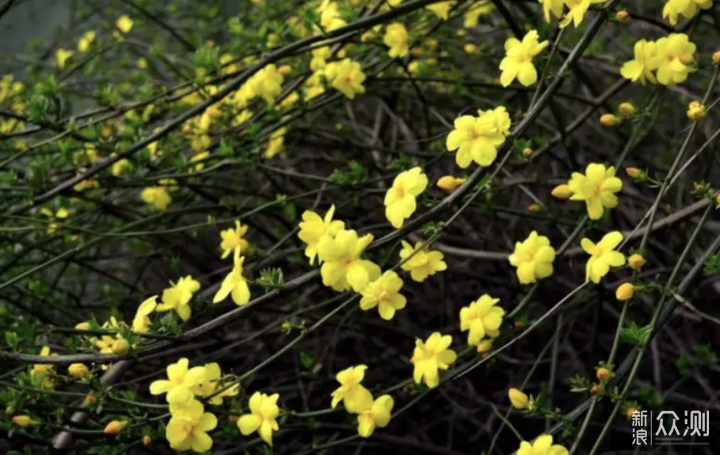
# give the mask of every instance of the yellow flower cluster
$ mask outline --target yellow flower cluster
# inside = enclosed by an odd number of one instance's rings
[[[634,59],[623,64],[620,71],[623,77],[634,82],[638,82],[644,85],[648,82],[653,84],[658,83],[668,86],[673,86],[684,82],[690,73],[695,71],[693,64],[695,60],[696,45],[689,41],[689,37],[685,34],[679,33],[673,33],[654,42],[643,40],[639,40],[634,47]]]
[[[553,195],[562,198],[569,198],[574,201],[584,201],[590,219],[597,220],[601,218],[605,209],[611,209],[617,207],[619,201],[616,194],[622,190],[622,180],[615,176],[617,172],[613,166],[607,167],[603,164],[597,163],[591,163],[586,168],[585,174],[574,172],[566,185],[560,185],[553,190]]]
[[[506,57],[500,63],[501,76],[500,81],[504,88],[508,86],[517,78],[522,85],[527,87],[533,85],[537,80],[537,71],[532,62],[533,58],[545,49],[549,45],[548,41],[540,42],[538,33],[535,29],[524,35],[522,42],[516,38],[512,37],[507,40],[505,44]]]
[[[550,244],[548,237],[544,236],[539,236],[536,231],[532,231],[528,238],[522,242],[516,242],[514,253],[509,256],[509,260],[512,266],[517,267],[516,274],[521,284],[528,284],[537,282],[537,280],[549,277],[553,274],[553,264],[555,257],[555,251]]]
[[[469,331],[468,336],[468,345],[477,347],[479,352],[484,352],[488,350],[493,340],[499,336],[499,331],[505,312],[502,308],[495,305],[501,300],[485,294],[478,299],[467,306],[462,308],[460,312],[460,319],[461,331]]]
[[[366,438],[371,436],[376,427],[383,428],[389,424],[394,401],[390,395],[384,395],[374,399],[371,393],[362,384],[367,366],[362,364],[345,369],[337,374],[336,378],[341,386],[331,393],[332,401],[330,406],[334,409],[342,401],[347,413],[357,414],[358,428],[358,434],[362,437]]]
[[[699,9],[708,10],[713,7],[713,0],[667,0],[662,13],[663,18],[667,19],[670,24],[674,26],[677,25],[679,16],[684,16],[686,20],[693,18],[697,13]]]
[[[501,106],[487,111],[478,110],[478,116],[465,115],[457,118],[454,123],[454,128],[446,138],[446,149],[451,152],[457,150],[456,157],[456,163],[463,169],[468,167],[473,161],[479,165],[486,167],[491,165],[497,157],[497,148],[504,143],[506,138],[510,133],[511,119],[505,108]]]
[[[402,227],[405,219],[409,218],[413,214],[416,209],[416,197],[420,195],[426,188],[428,184],[428,179],[419,166],[406,171],[402,172],[394,179],[392,187],[387,191],[384,201],[386,217],[394,228],[398,229]]]
[[[365,87],[362,85],[366,78],[366,76],[362,69],[361,64],[348,58],[338,62],[332,62],[327,64],[324,69],[324,75],[331,86],[345,95],[348,99],[354,99],[356,95],[365,93]]]

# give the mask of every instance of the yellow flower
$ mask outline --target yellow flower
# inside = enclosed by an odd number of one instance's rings
[[[317,255],[317,247],[320,240],[325,237],[334,238],[337,233],[345,228],[344,222],[337,220],[333,221],[335,207],[333,204],[326,214],[324,219],[314,212],[310,211],[305,211],[302,216],[303,221],[299,223],[300,232],[298,234],[299,239],[306,244],[305,254],[309,259],[310,264],[312,265]]]
[[[123,174],[132,172],[133,166],[131,162],[127,159],[121,159],[113,164],[111,172],[113,176],[119,176]]]
[[[386,217],[394,228],[398,229],[402,227],[404,220],[410,217],[416,209],[416,197],[420,195],[426,188],[428,184],[428,179],[419,166],[415,168],[402,172],[394,179],[392,187],[387,192],[384,199]]]
[[[408,53],[408,32],[402,23],[393,23],[387,26],[385,35],[383,41],[385,45],[389,47],[389,56],[392,58],[400,58],[405,57]]]
[[[243,238],[247,232],[248,226],[241,224],[239,220],[235,220],[235,229],[229,228],[220,232],[220,234],[222,241],[220,246],[223,251],[222,260],[226,258],[232,253],[237,250],[241,252],[247,249],[249,245],[248,241]]]
[[[656,43],[643,40],[638,40],[634,46],[634,60],[629,61],[624,63],[620,71],[623,77],[634,82],[639,82],[644,85],[648,82],[655,84],[657,80],[652,72],[658,68],[658,62],[656,56],[657,48]]]
[[[537,280],[546,278],[552,275],[553,271],[553,264],[555,257],[555,251],[550,244],[548,237],[544,236],[539,236],[536,231],[532,231],[527,239],[522,242],[516,242],[514,253],[509,256],[509,260],[512,266],[517,267],[516,273],[521,284],[535,283]]]
[[[273,105],[276,99],[282,91],[282,86],[284,79],[283,75],[274,64],[268,64],[250,78],[236,94],[236,107],[243,108],[248,101],[255,97],[262,97],[268,105]]]
[[[696,50],[696,45],[689,41],[687,34],[671,34],[667,37],[663,37],[656,42],[656,51],[657,79],[660,84],[671,86],[684,82],[690,72],[694,72],[696,70],[690,66],[694,61],[694,54]]]
[[[667,19],[670,24],[674,26],[678,24],[678,16],[681,15],[688,19],[694,17],[698,10],[698,8],[707,9],[711,8],[713,3],[712,0],[667,0],[667,2],[664,6],[662,16]]]
[[[448,20],[449,16],[449,12],[451,8],[455,5],[456,1],[442,1],[444,2],[435,3],[424,7],[429,10],[435,14],[439,19]]]
[[[176,284],[170,283],[172,286],[163,291],[162,299],[163,303],[156,306],[156,310],[160,312],[172,310],[174,309],[185,322],[191,317],[191,309],[189,303],[192,298],[192,295],[200,289],[200,283],[192,278],[193,277],[189,275],[181,278]]]
[[[22,427],[27,427],[36,424],[36,422],[32,420],[29,416],[25,415],[19,415],[13,417],[12,420],[14,424],[19,426]]]
[[[471,28],[476,27],[479,21],[479,17],[487,14],[493,11],[494,6],[491,2],[487,0],[483,0],[476,3],[471,6],[464,15],[463,28]]]
[[[386,271],[381,277],[367,285],[361,292],[363,297],[360,302],[360,306],[362,310],[368,310],[377,307],[381,318],[386,320],[390,320],[394,317],[396,310],[403,309],[406,305],[406,298],[399,292],[403,285],[403,281],[395,271]]]
[[[338,373],[335,378],[342,385],[331,393],[332,399],[331,407],[334,409],[342,400],[347,411],[351,413],[360,413],[365,409],[368,401],[372,404],[372,397],[369,391],[365,387],[361,385],[367,366],[365,365],[358,365],[346,369]]]
[[[524,36],[522,42],[516,38],[512,37],[507,40],[505,44],[506,57],[500,63],[501,76],[500,81],[504,88],[508,86],[517,78],[522,85],[527,87],[533,85],[537,80],[537,71],[532,62],[533,58],[548,46],[548,41],[539,42],[539,36],[537,30],[532,30]]]
[[[57,65],[59,69],[63,69],[65,66],[67,61],[71,58],[74,53],[73,51],[60,48],[56,50],[55,55]]]
[[[544,15],[546,22],[550,22],[551,19],[550,14],[551,13],[558,18],[562,16],[565,2],[565,0],[537,0],[542,4],[543,8]]]
[[[620,301],[626,301],[632,299],[634,295],[635,288],[631,283],[627,283],[627,282],[620,285],[616,290],[616,299]]]
[[[624,255],[614,249],[623,241],[623,235],[618,231],[614,231],[605,235],[599,243],[595,244],[590,240],[585,237],[581,241],[582,249],[591,256],[586,265],[586,280],[591,280],[597,284],[609,271],[611,267],[619,267],[625,264],[626,259]]]
[[[206,377],[206,371],[204,367],[195,367],[188,369],[189,361],[187,358],[180,358],[178,362],[167,366],[167,374],[168,380],[156,380],[150,384],[150,393],[154,395],[167,394],[166,398],[169,403],[183,403],[187,402],[193,398],[193,393],[191,389],[204,381]]]
[[[86,32],[80,39],[78,43],[78,51],[82,53],[86,53],[89,49],[96,36],[96,32],[91,30]]]
[[[265,157],[269,159],[274,157],[282,151],[284,147],[284,137],[287,131],[287,127],[282,127],[274,131],[271,135],[270,135],[265,153]]]
[[[621,180],[615,176],[615,168],[612,166],[606,168],[604,164],[592,163],[587,166],[585,176],[582,173],[574,172],[569,183],[569,187],[573,194],[570,199],[574,201],[585,201],[589,217],[593,220],[601,219],[605,208],[612,209],[618,205],[618,197],[614,194],[620,192],[623,186]]]
[[[172,416],[166,428],[166,439],[169,441],[171,448],[181,451],[192,449],[197,452],[207,452],[212,448],[213,440],[206,432],[213,430],[217,425],[217,418],[212,413],[204,412],[204,406],[198,401],[194,399],[186,404],[170,404],[170,410]]]
[[[128,422],[126,421],[111,420],[106,426],[103,433],[110,435],[117,435],[127,427]]]
[[[606,0],[566,0],[566,5],[568,6],[569,10],[565,17],[560,23],[560,27],[564,28],[572,22],[576,28],[579,26],[583,19],[591,4],[603,3]]]
[[[406,271],[409,271],[413,280],[417,282],[423,282],[428,276],[432,276],[439,271],[443,271],[447,269],[447,265],[443,260],[443,253],[424,249],[418,252],[407,261],[402,264],[401,268]],[[403,248],[399,254],[402,261],[408,258],[417,250],[421,249],[422,243],[418,242],[413,248],[407,241],[402,241]]]
[[[317,250],[320,259],[323,263],[321,270],[323,284],[337,291],[344,291],[350,288],[359,293],[368,283],[377,279],[381,274],[380,267],[368,260],[362,260],[360,256],[373,239],[372,233],[359,238],[355,230],[340,230],[334,237],[324,236],[318,241]]]
[[[448,151],[457,150],[456,157],[456,163],[463,169],[468,167],[473,160],[480,166],[490,166],[497,157],[497,147],[503,144],[508,134],[511,122],[505,108],[501,106],[494,110],[484,111],[478,111],[479,116],[464,115],[455,119],[454,128],[446,138],[446,147]]]
[[[279,407],[277,406],[278,394],[274,394],[269,396],[263,393],[255,392],[249,400],[249,404],[250,414],[242,415],[237,422],[237,425],[243,435],[247,436],[257,431],[261,438],[272,447],[272,431],[278,431],[279,427],[276,419],[279,414]]]
[[[448,175],[440,178],[437,183],[437,187],[445,191],[451,192],[453,191],[463,184],[467,180],[464,178],[458,178]]]
[[[218,363],[209,363],[204,366],[206,372],[204,381],[191,389],[194,395],[205,398],[212,396],[209,400],[209,403],[213,405],[222,405],[224,397],[229,397],[236,396],[239,391],[239,384],[236,384],[219,393],[216,393],[226,387],[220,383],[222,374]]]
[[[332,55],[331,48],[328,46],[317,48],[311,51],[313,57],[310,64],[310,69],[315,72],[323,69],[326,65],[326,60]]]
[[[125,356],[129,352],[130,348],[129,342],[121,336],[120,335],[113,343],[111,347],[111,352],[116,355],[121,356]]]
[[[149,331],[150,321],[149,315],[157,308],[157,296],[152,296],[141,303],[134,318],[132,327],[134,332],[139,333],[145,333]]]
[[[508,395],[512,405],[516,409],[521,410],[529,408],[529,399],[527,395],[520,390],[515,388],[509,388]]]
[[[156,210],[163,212],[167,210],[167,207],[171,204],[172,200],[166,188],[160,186],[156,187],[149,187],[144,189],[141,193],[141,197],[143,201],[154,206]]]
[[[323,1],[316,10],[321,13],[320,20],[322,28],[326,31],[331,31],[346,25],[346,22],[341,18],[337,3],[333,1],[323,0]]]
[[[79,379],[83,379],[89,375],[89,370],[87,366],[81,363],[73,363],[68,368],[68,373],[73,377]]]
[[[501,300],[484,294],[477,300],[473,302],[468,306],[462,308],[460,312],[460,317],[461,331],[469,331],[468,336],[468,344],[472,346],[478,346],[485,337],[494,338],[499,337],[499,329],[503,319],[505,312],[501,307],[495,305]]]
[[[105,354],[110,354],[114,351],[112,349],[114,342],[115,344],[116,339],[110,336],[104,335],[99,339],[95,339],[95,347],[98,348],[100,353]]]
[[[231,295],[234,302],[239,306],[246,305],[250,299],[250,291],[246,280],[243,276],[243,263],[245,258],[240,256],[240,252],[236,248],[234,255],[234,266],[231,272],[225,278],[213,299],[213,303],[218,303],[226,299],[228,295]]]
[[[424,342],[420,339],[416,339],[416,345],[411,361],[414,365],[414,381],[419,385],[423,380],[430,389],[439,386],[439,370],[446,370],[457,360],[457,354],[449,348],[452,342],[452,336],[448,335],[443,335],[439,332],[435,332]]]
[[[126,15],[121,15],[116,21],[116,26],[122,33],[126,34],[130,32],[133,27],[133,21],[130,17]]]
[[[692,121],[700,121],[706,118],[707,114],[707,110],[705,106],[701,102],[697,101],[693,101],[688,104],[687,115],[688,119]]]
[[[198,163],[193,166],[193,171],[196,172],[203,170],[205,167],[205,163],[206,159],[210,156],[210,151],[203,151],[205,152],[198,153],[192,156],[190,160],[191,163]],[[209,136],[202,135],[204,136],[198,136],[201,137],[206,138],[210,141]],[[209,143],[199,148],[201,149],[209,146]]]
[[[383,428],[387,426],[391,419],[391,414],[394,404],[393,398],[389,395],[384,395],[377,398],[373,403],[371,395],[369,401],[366,406],[359,414],[357,419],[358,423],[358,432],[359,436],[366,438],[370,437],[373,433],[376,427]]]
[[[362,85],[366,78],[365,74],[362,70],[361,64],[347,58],[341,61],[329,63],[326,67],[324,73],[331,86],[342,93],[350,99],[354,99],[357,94],[365,93],[365,87]]]
[[[531,444],[523,440],[518,451],[517,450],[517,455],[568,455],[568,450],[560,445],[553,445],[553,437],[550,435],[541,435]]]

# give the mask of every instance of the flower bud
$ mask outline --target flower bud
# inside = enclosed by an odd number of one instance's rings
[[[572,193],[568,184],[562,184],[557,186],[551,191],[552,196],[561,199],[568,199],[571,195]]]
[[[110,435],[118,435],[121,431],[125,429],[128,424],[128,421],[123,421],[113,420],[107,424],[104,430],[104,433]]]
[[[591,393],[595,395],[601,392],[601,387],[600,385],[596,383],[595,385],[594,383],[591,389]]]
[[[453,191],[464,183],[467,180],[463,178],[458,178],[448,175],[449,176],[444,176],[439,179],[437,183],[437,187],[441,189],[449,192]]]
[[[508,390],[508,395],[512,405],[516,409],[521,410],[529,408],[529,399],[527,395],[518,389],[512,388]]]
[[[145,446],[149,446],[150,444],[151,446],[152,440],[149,435],[145,435],[142,439],[142,444]]]
[[[596,377],[601,381],[607,381],[612,378],[612,374],[609,369],[603,367],[598,369],[596,373]]]
[[[471,43],[467,43],[464,47],[464,52],[470,55],[476,54],[477,52],[477,45]]]
[[[516,320],[514,323],[514,327],[517,328],[521,328],[525,326],[525,323],[521,320]]]
[[[8,416],[12,416],[15,412],[15,407],[11,405],[8,405],[5,410],[5,414]]]
[[[532,203],[534,204],[529,204],[527,210],[532,213],[536,213],[540,211],[541,209],[540,205],[538,204]]]
[[[25,415],[20,415],[12,418],[13,423],[21,427],[27,427],[32,425],[35,423],[29,416]]]
[[[621,115],[626,117],[635,114],[636,110],[635,106],[632,103],[628,102],[624,102],[619,105],[618,109],[618,113]]]
[[[619,119],[613,114],[607,113],[609,114],[603,114],[600,118],[600,122],[602,126],[609,128],[613,127],[619,124]]]
[[[68,368],[68,373],[73,377],[79,379],[83,379],[89,375],[89,370],[87,366],[81,363],[73,363]]]
[[[526,148],[522,150],[522,155],[524,158],[528,158],[532,157],[533,153],[534,153],[533,149],[529,148]]]
[[[130,348],[128,341],[123,338],[119,338],[113,343],[112,348],[112,352],[117,355],[122,356],[126,355]]]
[[[375,39],[375,35],[372,30],[367,31],[361,35],[361,42],[364,43],[372,41]]]
[[[625,414],[628,419],[632,419],[633,415],[638,409],[634,407],[628,407],[625,412]]]
[[[688,104],[687,115],[688,119],[692,121],[700,121],[706,118],[707,114],[706,107],[701,103],[697,101],[693,101]]]
[[[90,330],[90,324],[87,322],[80,322],[82,323],[78,323],[75,327],[76,330]]]
[[[281,65],[277,70],[278,73],[284,76],[287,75],[292,71],[292,67],[289,65]]]
[[[486,339],[481,341],[480,341],[478,345],[477,346],[477,351],[481,353],[487,354],[490,350],[492,346],[493,340],[491,339]]]
[[[619,22],[623,22],[627,21],[630,17],[629,11],[625,10],[621,10],[616,13],[616,18]]]
[[[95,403],[96,403],[97,399],[94,392],[90,392],[84,399],[82,404],[84,405],[82,406],[89,406]]]
[[[638,271],[639,270],[643,267],[646,262],[646,261],[642,255],[638,254],[632,254],[628,259],[628,263],[631,269]]]
[[[635,288],[631,283],[623,283],[617,288],[616,292],[616,296],[617,300],[622,301],[626,301],[630,300],[634,296],[634,292]]]
[[[633,167],[628,167],[625,169],[627,174],[632,178],[638,178],[642,173],[642,172],[639,168]]]
[[[712,54],[712,62],[717,65],[720,65],[720,50],[716,51]]]

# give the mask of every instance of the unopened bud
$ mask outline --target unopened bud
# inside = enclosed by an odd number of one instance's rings
[[[552,196],[561,199],[568,199],[571,195],[572,193],[568,184],[562,184],[557,186],[551,191]]]
[[[616,292],[616,296],[617,300],[622,301],[627,301],[631,299],[634,295],[635,287],[630,283],[623,283],[617,288]]]
[[[78,323],[75,327],[76,330],[90,330],[90,324],[87,322],[80,322],[82,323]]]
[[[112,348],[112,352],[117,355],[122,356],[126,355],[129,351],[130,347],[128,341],[123,338],[119,338],[113,343]]]
[[[149,435],[145,435],[142,439],[142,444],[145,446],[149,446],[152,444],[152,440]]]
[[[687,115],[688,119],[692,121],[700,121],[706,118],[707,114],[707,109],[703,104],[698,101],[693,101],[688,104]]]
[[[104,430],[104,433],[110,435],[116,435],[118,434],[127,427],[128,423],[127,421],[123,421],[113,420],[107,424]]]
[[[600,393],[601,389],[600,385],[598,384],[594,384],[591,389],[591,393],[593,394],[597,394]]]
[[[529,408],[529,399],[527,395],[520,390],[515,388],[511,388],[508,392],[508,395],[512,405],[516,409],[521,410]]]
[[[618,113],[623,116],[631,116],[636,113],[636,109],[635,107],[632,103],[628,102],[622,102],[618,107]]]
[[[540,205],[538,204],[533,203],[533,204],[528,205],[528,211],[532,213],[536,213],[540,211],[541,209]]]
[[[631,177],[632,178],[637,178],[642,174],[642,170],[638,168],[634,167],[628,167],[624,170],[626,170],[627,175]]]
[[[522,150],[522,155],[524,158],[528,158],[532,157],[533,153],[534,153],[533,149],[529,148],[526,148]]]
[[[12,418],[13,423],[21,427],[27,427],[32,425],[35,423],[29,416],[25,415],[20,415]]]
[[[464,52],[470,55],[473,55],[477,53],[477,45],[471,43],[467,43],[464,47]]]
[[[720,50],[716,51],[712,54],[712,62],[717,65],[720,65]]]
[[[600,118],[600,122],[602,126],[609,128],[613,127],[619,124],[619,119],[613,114],[607,113],[609,114],[603,114]]]
[[[437,187],[441,189],[449,192],[453,191],[464,183],[467,180],[463,178],[458,178],[448,175],[449,176],[444,176],[439,179],[437,183]]]
[[[639,270],[643,267],[646,262],[645,258],[642,255],[638,254],[632,254],[628,259],[628,263],[631,269],[638,271]]]
[[[97,399],[94,392],[91,392],[84,398],[83,402],[83,406],[89,406],[97,402]]]
[[[612,374],[609,369],[602,367],[597,370],[596,375],[599,381],[608,381],[612,376]]]
[[[68,373],[73,377],[79,379],[83,379],[89,375],[89,370],[87,366],[81,363],[73,363],[68,368]]]

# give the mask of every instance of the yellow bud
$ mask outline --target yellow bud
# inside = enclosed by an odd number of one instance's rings
[[[688,119],[692,121],[700,121],[706,118],[707,114],[706,107],[701,103],[697,101],[693,101],[688,104],[687,115]]]
[[[529,148],[525,148],[522,152],[522,156],[526,158],[530,158],[533,154],[534,153],[533,149]]]
[[[718,208],[720,208],[720,195],[719,193],[716,197],[716,203]]]
[[[630,17],[629,11],[625,10],[621,10],[616,13],[616,18],[619,22],[623,22],[627,21]]]
[[[128,341],[123,338],[120,338],[115,341],[112,346],[112,352],[117,355],[122,356],[126,355],[130,348]]]
[[[618,109],[618,113],[623,116],[630,116],[634,114],[635,114],[636,110],[635,106],[632,103],[628,102],[624,102],[619,105]]]
[[[571,192],[570,188],[568,184],[562,184],[557,186],[551,191],[552,196],[561,199],[567,199],[571,196]]]
[[[617,288],[616,292],[616,296],[617,300],[622,301],[626,301],[630,300],[634,296],[634,292],[635,288],[631,283],[623,283]]]
[[[541,209],[540,205],[534,203],[529,205],[528,206],[528,211],[532,213],[536,213],[540,211]]]
[[[639,411],[634,407],[628,407],[625,412],[625,414],[628,419],[632,419],[633,415],[636,411]]]
[[[27,427],[32,425],[35,423],[29,416],[25,415],[20,415],[12,418],[13,423],[19,426],[23,427]]]
[[[149,436],[145,435],[142,439],[142,443],[144,446],[148,446],[151,445],[152,441],[152,440]]]
[[[631,269],[638,271],[639,270],[643,267],[646,262],[645,258],[642,255],[638,254],[632,254],[628,259],[628,263]]]
[[[15,412],[15,410],[14,406],[8,405],[5,410],[5,414],[8,416],[12,416]]]
[[[83,406],[89,406],[95,403],[96,403],[97,399],[94,392],[90,392],[84,399],[83,402]]]
[[[89,330],[90,328],[90,324],[87,322],[80,322],[82,323],[78,323],[75,327],[76,330]]]
[[[619,122],[619,119],[613,114],[608,114],[610,113],[606,114],[605,114],[600,117],[600,122],[602,126],[609,128],[616,126]]]
[[[464,183],[467,180],[463,178],[458,178],[448,175],[449,176],[444,176],[439,179],[437,183],[437,187],[441,189],[449,192],[453,191]]]
[[[521,410],[529,408],[529,399],[527,395],[518,389],[512,388],[508,390],[508,395],[512,405],[516,409]]]
[[[603,367],[604,368],[599,368],[596,373],[598,380],[603,381],[607,381],[612,377],[612,373],[608,369]]]
[[[290,73],[292,71],[292,67],[289,65],[283,65],[278,68],[277,72],[282,75],[286,75]]]
[[[486,339],[481,341],[480,341],[478,345],[477,346],[477,351],[481,353],[485,353],[489,352],[492,346],[493,340],[491,339]]]
[[[121,431],[125,429],[128,424],[128,421],[122,421],[113,420],[107,424],[104,430],[104,433],[110,435],[118,435]]]
[[[75,363],[68,366],[68,371],[71,376],[78,379],[83,379],[89,375],[89,371],[88,367],[81,363]]]
[[[625,169],[627,174],[632,178],[638,178],[642,173],[643,172],[639,169],[634,167],[628,167]]]
[[[594,384],[591,389],[591,393],[594,394],[598,394],[601,390],[601,388],[599,384]]]
[[[368,42],[373,41],[375,38],[375,34],[370,30],[367,31],[361,35],[361,42],[365,43]]]
[[[720,50],[716,51],[712,54],[712,62],[717,65],[720,65]]]
[[[467,43],[464,47],[464,52],[468,54],[472,55],[477,53],[477,45],[471,43]]]

